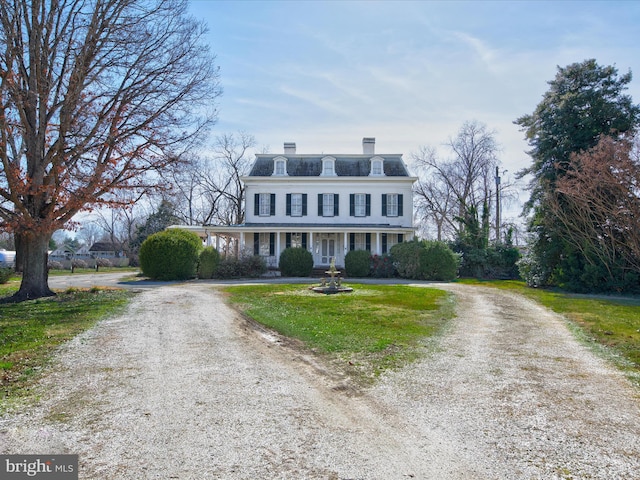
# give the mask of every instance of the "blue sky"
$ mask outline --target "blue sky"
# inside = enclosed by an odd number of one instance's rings
[[[361,153],[362,137],[375,137],[377,153],[402,153],[409,166],[411,154],[424,145],[439,146],[468,120],[478,120],[496,132],[496,139],[502,146],[500,157],[503,167],[512,174],[530,163],[523,135],[512,121],[533,111],[560,67],[594,57],[602,65],[615,65],[622,74],[630,70],[636,75],[628,92],[640,104],[640,1],[414,1],[234,1],[192,0],[191,12],[209,25],[207,40],[221,70],[221,82],[224,92],[219,104],[219,120],[211,136],[243,130],[255,136],[259,147],[273,153],[282,152],[283,142],[295,142],[299,153]]]

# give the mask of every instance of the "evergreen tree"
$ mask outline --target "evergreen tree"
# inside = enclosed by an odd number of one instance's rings
[[[520,172],[521,176],[532,175],[530,187],[531,195],[524,212],[530,214],[529,227],[531,239],[529,264],[535,274],[535,282],[529,283],[544,284],[557,282],[567,259],[571,259],[573,275],[577,274],[575,270],[577,252],[563,240],[562,224],[554,216],[550,204],[562,203],[562,195],[557,190],[557,181],[576,167],[572,162],[571,154],[585,151],[595,146],[602,135],[618,138],[623,135],[633,133],[640,117],[640,106],[634,105],[630,96],[624,93],[632,78],[631,72],[619,76],[616,67],[598,65],[594,59],[559,68],[555,79],[549,82],[550,87],[532,114],[522,116],[514,122],[523,129],[530,146],[531,166]]]

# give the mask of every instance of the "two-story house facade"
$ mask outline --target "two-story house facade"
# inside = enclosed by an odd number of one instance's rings
[[[246,191],[245,224],[220,228],[204,227],[197,232],[209,235],[234,235],[239,241],[240,248],[264,257],[270,267],[277,267],[280,254],[286,247],[302,247],[312,252],[315,267],[328,266],[334,257],[337,267],[343,266],[345,255],[351,250],[366,250],[374,254],[386,253],[397,243],[412,239],[414,235],[412,187],[416,179],[409,174],[400,154],[375,154],[375,138],[363,138],[363,154],[298,154],[294,143],[285,143],[283,154],[257,154],[254,165],[248,175],[242,178]]]

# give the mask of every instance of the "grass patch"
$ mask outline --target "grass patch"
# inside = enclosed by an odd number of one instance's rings
[[[568,320],[576,336],[585,342],[597,345],[603,353],[628,375],[635,384],[640,386],[640,297],[615,297],[603,295],[577,295],[556,290],[529,288],[524,282],[514,281],[481,281],[464,279],[461,283],[489,286],[516,292],[525,296],[564,316]]]
[[[383,370],[400,366],[414,359],[424,351],[427,338],[439,333],[453,315],[452,304],[447,293],[437,289],[405,286],[371,285],[358,285],[352,293],[333,295],[324,295],[309,291],[305,285],[253,285],[224,287],[231,304],[253,319],[285,336],[300,340],[309,348],[318,353],[331,356],[362,378],[374,378]]]
[[[93,325],[100,319],[122,310],[133,294],[124,290],[93,288],[88,290],[74,288],[57,294],[57,296],[14,304],[4,304],[0,308],[0,407],[27,395],[42,368],[46,364],[57,347]],[[10,295],[17,290],[19,282],[12,282],[0,287],[0,296]]]

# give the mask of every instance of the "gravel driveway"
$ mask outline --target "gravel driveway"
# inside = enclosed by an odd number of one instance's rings
[[[495,290],[458,285],[440,285],[458,296],[458,316],[433,353],[403,370],[387,374],[376,385],[355,395],[341,388],[341,375],[328,371],[314,359],[267,332],[255,329],[224,304],[219,293],[212,286],[199,283],[147,289],[138,295],[125,315],[104,321],[66,345],[39,387],[43,396],[35,408],[0,419],[0,453],[79,453],[81,478],[86,479],[486,479],[640,479],[640,399],[637,392],[611,367],[575,342],[559,317],[516,295]]]

